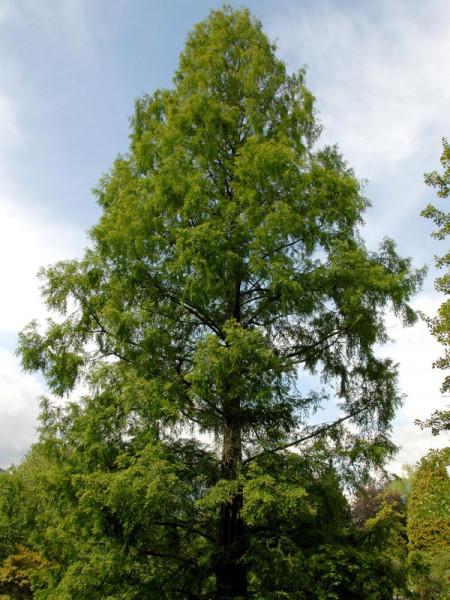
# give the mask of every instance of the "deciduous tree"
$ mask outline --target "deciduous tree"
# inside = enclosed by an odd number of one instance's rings
[[[59,314],[42,332],[35,322],[21,334],[20,351],[25,369],[42,371],[52,392],[64,396],[82,379],[90,388],[82,400],[62,409],[44,405],[41,443],[60,465],[65,497],[72,495],[75,508],[62,513],[74,532],[75,559],[58,548],[58,535],[51,539],[57,564],[70,564],[54,587],[38,597],[117,598],[261,598],[302,597],[307,582],[301,580],[308,548],[308,524],[324,502],[314,497],[314,487],[335,471],[357,474],[369,463],[381,464],[393,446],[388,439],[390,422],[400,401],[394,363],[376,356],[375,347],[387,340],[383,311],[393,309],[409,325],[416,317],[407,304],[424,276],[396,253],[394,242],[385,238],[378,253],[366,249],[359,233],[367,203],[360,184],[335,147],[315,149],[320,130],[315,118],[313,98],[304,82],[305,72],[289,75],[257,21],[245,10],[216,10],[189,34],[172,87],[137,100],[128,155],[120,156],[95,191],[103,214],[90,232],[91,246],[80,260],[61,262],[42,271],[47,307]],[[328,397],[335,399],[341,416],[331,423],[311,426],[309,418]],[[301,376],[320,376],[328,393],[308,389]],[[123,594],[111,590],[121,571]],[[83,575],[92,584],[87,593],[79,582]],[[288,450],[303,448],[301,458]]]

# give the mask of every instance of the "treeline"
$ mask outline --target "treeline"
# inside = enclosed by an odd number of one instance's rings
[[[158,468],[142,456],[113,468],[86,465],[85,450],[50,437],[34,447],[19,467],[0,476],[0,591],[6,599],[73,599],[214,598],[212,569],[218,512],[205,513],[217,499],[189,498],[183,492],[183,473],[192,465],[199,448],[190,447],[191,464],[179,464],[177,476],[167,477],[167,465],[161,456]],[[404,476],[362,486],[349,502],[333,466],[293,454],[273,457],[241,480],[246,499],[243,515],[251,540],[245,560],[253,598],[294,598],[388,600],[395,595],[433,600],[448,598],[450,570],[450,480],[446,469],[450,464],[450,449],[430,452],[416,467],[405,470]],[[212,473],[196,472],[198,492]]]

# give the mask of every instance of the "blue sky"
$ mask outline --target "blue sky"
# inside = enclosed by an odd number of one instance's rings
[[[86,243],[85,230],[95,223],[99,213],[90,191],[118,153],[127,151],[128,121],[135,97],[160,87],[169,87],[188,30],[223,3],[210,0],[168,0],[164,3],[150,0],[0,0],[0,263],[4,289],[0,299],[0,467],[20,460],[35,437],[37,397],[45,392],[40,378],[22,374],[13,354],[18,332],[34,317],[45,318],[35,275],[40,265],[79,255]],[[423,184],[423,173],[438,168],[442,136],[450,136],[450,4],[445,0],[374,0],[370,2],[309,0],[253,0],[245,3],[261,21],[271,40],[277,39],[278,53],[292,71],[308,64],[307,83],[316,97],[321,120],[325,128],[321,143],[337,143],[359,178],[368,179],[366,191],[374,206],[367,214],[364,235],[371,249],[386,235],[396,239],[401,254],[412,256],[416,265],[430,264],[430,274],[414,306],[432,315],[441,301],[433,289],[433,255],[443,253],[448,246],[429,239],[432,225],[420,217],[420,210],[429,202],[435,202],[435,193]],[[396,343],[382,349],[400,363],[400,384],[408,397],[398,418],[393,438],[403,446],[393,468],[404,462],[414,462],[432,446],[448,445],[448,439],[435,439],[412,424],[414,418],[423,418],[446,403],[438,391],[443,374],[430,367],[441,351],[422,324],[404,331],[393,320],[389,330]]]

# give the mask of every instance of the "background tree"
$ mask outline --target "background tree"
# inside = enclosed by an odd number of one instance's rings
[[[443,369],[448,369],[450,365],[450,299],[442,303],[435,318],[425,318],[430,330],[434,336],[444,347],[445,352],[444,356],[435,362],[434,366]],[[443,142],[443,152],[441,158],[441,163],[444,170],[442,174],[435,171],[425,175],[425,183],[437,189],[439,198],[447,198],[450,194],[450,146],[444,137]],[[421,212],[422,216],[431,219],[439,229],[430,235],[439,240],[443,240],[450,234],[450,214],[443,211],[430,204]],[[436,411],[427,421],[417,423],[423,427],[430,427],[433,435],[438,435],[440,431],[450,431],[450,410]],[[449,296],[450,292],[450,251],[440,257],[436,257],[435,262],[437,267],[446,271],[443,276],[437,278],[435,282],[436,290]],[[442,393],[450,390],[450,376],[446,376],[442,386]]]
[[[36,445],[21,466],[8,475],[11,494],[0,494],[2,513],[7,513],[5,505],[16,506],[16,513],[27,515],[23,525],[10,537],[10,545],[20,538],[27,548],[13,549],[0,570],[5,591],[20,593],[24,590],[32,598],[68,599],[214,597],[214,580],[207,587],[204,580],[210,571],[199,536],[185,530],[168,541],[164,537],[165,523],[158,527],[154,516],[163,512],[162,504],[177,501],[171,496],[173,477],[158,484],[155,480],[155,468],[129,472],[118,468],[116,476],[83,466],[83,475],[76,475],[76,465],[87,457],[85,450],[74,449],[61,461],[61,445],[47,442]],[[252,467],[252,477],[247,479],[243,519],[252,534],[246,560],[252,598],[335,598],[375,600],[389,600],[403,585],[405,572],[403,556],[398,557],[397,538],[403,527],[402,518],[394,502],[377,501],[377,509],[361,526],[353,527],[348,503],[342,492],[342,480],[322,456],[319,462],[308,456],[292,453],[287,456],[271,455],[263,465]],[[183,576],[189,589],[179,590],[180,578],[174,583],[175,566],[191,564],[190,578]],[[184,551],[179,557],[169,543]],[[48,561],[42,560],[43,553],[49,557]],[[160,491],[165,484],[170,490]],[[207,510],[204,499],[201,507]]]
[[[307,581],[308,520],[323,504],[311,487],[332,480],[332,472],[356,479],[372,464],[381,465],[393,447],[388,438],[390,423],[401,398],[396,386],[396,369],[390,360],[377,358],[374,347],[387,340],[383,314],[390,307],[409,324],[416,318],[407,303],[420,284],[424,272],[412,270],[410,261],[397,256],[393,241],[384,240],[378,253],[366,250],[358,229],[368,204],[353,173],[335,148],[314,149],[321,128],[314,119],[313,98],[304,83],[304,72],[289,76],[260,26],[247,10],[214,11],[188,35],[172,90],[161,90],[137,100],[129,155],[119,157],[96,191],[103,215],[91,232],[91,246],[81,260],[61,262],[42,271],[46,305],[60,315],[42,332],[34,322],[21,334],[19,350],[26,370],[41,370],[54,394],[67,395],[81,379],[90,389],[81,401],[60,409],[44,402],[40,451],[56,468],[59,509],[42,545],[60,566],[58,577],[38,588],[40,598],[242,598],[300,597],[316,583]],[[342,415],[333,422],[311,427],[308,419],[332,395]],[[317,374],[327,386],[328,393],[306,389],[301,374]],[[277,566],[279,575],[269,581],[260,576]],[[61,544],[61,530],[73,532],[72,539]],[[287,451],[303,445],[300,459]]]
[[[408,522],[407,526],[410,552],[411,578],[419,596],[425,598],[448,597],[450,578],[450,478],[446,470],[450,465],[450,447],[437,451],[432,451],[421,459],[413,481],[411,497],[408,512]]]
[[[387,588],[392,595],[404,595],[407,588],[407,542],[406,527],[408,486],[398,480],[371,480],[357,490],[351,501],[351,520],[357,532],[357,537],[366,553],[366,561],[378,561],[385,564],[380,570],[385,569],[385,574],[381,588],[381,597],[388,593],[382,588]]]
[[[44,461],[36,445],[29,453],[20,466],[0,475],[0,599],[23,599],[34,598],[32,587],[33,574],[42,571],[51,572],[56,565],[45,559],[40,552],[43,547],[41,540],[51,523],[61,522],[58,508],[61,504],[61,499],[52,489],[51,481],[57,479],[49,461]]]
[[[410,497],[411,497],[412,485],[415,475],[417,469],[416,465],[406,464],[402,465],[401,475],[394,474],[387,484],[387,489],[400,495],[401,501],[406,508],[409,503]]]
[[[46,562],[36,553],[18,545],[16,549],[16,554],[12,554],[7,557],[0,569],[0,600],[32,600],[34,596],[31,586],[30,577],[32,573],[45,568]]]
[[[352,520],[357,527],[363,527],[368,520],[375,518],[382,508],[383,504],[393,505],[398,512],[403,515],[405,514],[406,503],[399,491],[391,486],[391,482],[369,480],[369,482],[357,490],[351,502],[351,508]]]

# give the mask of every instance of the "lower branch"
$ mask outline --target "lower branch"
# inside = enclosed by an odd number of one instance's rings
[[[331,423],[326,424],[309,434],[290,442],[278,446],[274,448],[264,450],[244,460],[242,464],[246,464],[266,454],[273,454],[297,445],[303,442],[318,436],[335,427],[366,410],[366,407],[355,411]]]

